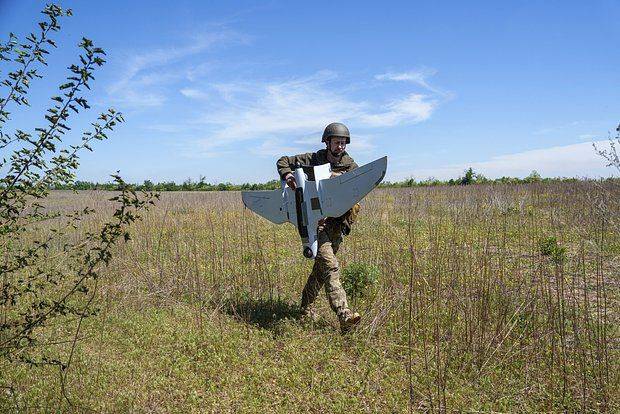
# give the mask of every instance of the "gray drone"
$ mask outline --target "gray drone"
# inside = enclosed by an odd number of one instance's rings
[[[295,190],[287,186],[285,181],[281,181],[282,189],[266,191],[242,191],[242,199],[245,206],[259,215],[274,223],[278,224],[289,222],[296,226],[303,243],[303,255],[308,258],[316,257],[318,247],[317,232],[318,221],[326,217],[339,217],[345,213],[380,183],[385,175],[387,166],[387,157],[383,157],[370,163],[335,177],[331,178],[331,172],[329,163],[313,167],[305,167],[307,171],[311,169],[310,178],[305,174],[303,166],[296,166],[294,173],[297,186]]]

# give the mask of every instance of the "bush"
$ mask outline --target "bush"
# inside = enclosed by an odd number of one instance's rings
[[[563,263],[566,258],[566,248],[559,245],[557,241],[556,237],[550,236],[539,241],[539,249],[541,255],[550,257],[554,263],[559,264]]]
[[[343,270],[343,276],[342,280],[343,286],[349,298],[361,297],[377,283],[380,273],[379,269],[373,265],[362,263],[350,263]]]
[[[70,65],[67,79],[58,89],[39,126],[34,128],[34,133],[20,130],[10,133],[5,127],[13,110],[29,106],[27,95],[32,84],[42,77],[38,69],[46,63],[45,57],[57,44],[49,37],[60,30],[59,20],[72,13],[55,5],[47,5],[43,11],[45,19],[38,24],[38,32],[29,34],[22,43],[11,33],[7,43],[0,43],[0,61],[7,70],[6,79],[0,81],[0,206],[0,358],[35,365],[52,363],[65,369],[70,363],[72,351],[66,362],[47,354],[45,344],[60,339],[44,329],[53,322],[62,327],[75,323],[73,346],[77,340],[82,319],[96,313],[94,300],[101,269],[111,261],[115,244],[129,240],[129,226],[140,217],[139,213],[154,203],[155,194],[139,194],[118,175],[113,175],[116,193],[109,199],[116,206],[113,214],[99,230],[83,234],[76,230],[83,219],[95,211],[89,208],[70,211],[47,209],[45,203],[51,189],[69,185],[75,181],[81,152],[92,151],[93,142],[107,140],[108,134],[124,119],[120,113],[111,108],[99,115],[89,131],[83,132],[80,141],[73,145],[62,145],[72,117],[90,108],[84,93],[90,89],[95,69],[104,64],[105,53],[88,39],[82,38],[77,63]]]

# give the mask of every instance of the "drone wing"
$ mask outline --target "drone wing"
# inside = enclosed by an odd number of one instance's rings
[[[372,162],[336,177],[319,181],[319,192],[321,196],[321,209],[324,216],[331,217],[338,217],[345,213],[379,184],[385,175],[387,167],[387,157],[383,157]]]
[[[270,221],[276,224],[280,224],[289,221],[285,201],[285,193],[280,188],[279,190],[265,191],[242,191],[242,199],[245,206],[256,213]]]

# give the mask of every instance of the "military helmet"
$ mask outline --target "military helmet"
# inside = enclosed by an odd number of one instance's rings
[[[335,136],[340,137],[346,137],[346,143],[349,144],[350,142],[350,135],[349,130],[343,123],[334,122],[327,125],[323,133],[322,138],[322,142],[328,142],[328,139]]]

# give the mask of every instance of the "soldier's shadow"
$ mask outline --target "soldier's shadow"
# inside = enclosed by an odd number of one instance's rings
[[[279,336],[284,334],[293,325],[301,326],[306,329],[325,331],[333,331],[334,327],[332,324],[322,318],[314,322],[302,321],[299,306],[295,303],[290,303],[280,298],[273,299],[265,298],[255,298],[241,297],[243,298],[230,299],[224,302],[221,308],[223,312],[233,317],[239,321],[258,328],[267,330],[274,336]]]
[[[287,302],[279,298],[275,299],[263,298],[239,298],[226,301],[223,307],[223,311],[227,314],[239,320],[262,329],[273,331],[277,330],[283,321],[298,321],[301,315],[298,305]]]

